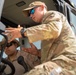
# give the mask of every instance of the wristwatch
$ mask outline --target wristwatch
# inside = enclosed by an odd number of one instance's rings
[[[21,32],[22,37],[27,37],[23,34],[25,33],[27,29],[26,28],[22,28],[20,32]]]

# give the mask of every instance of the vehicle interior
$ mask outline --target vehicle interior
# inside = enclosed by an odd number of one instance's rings
[[[29,17],[27,18],[24,16],[22,10],[26,8],[27,6],[28,8],[28,5],[32,2],[36,0],[12,0],[14,1],[10,0],[5,0],[3,8],[2,16],[2,20],[1,18],[2,22],[4,22],[7,27],[9,26],[13,27],[17,27],[17,25],[20,25],[18,24],[23,25],[26,27],[30,27],[29,26],[35,25],[35,21],[34,23]],[[50,10],[56,10],[56,8],[54,4],[53,0],[40,0],[44,2],[45,2],[48,7],[48,10],[52,9]]]
[[[7,27],[11,26],[12,27],[17,27],[20,23],[21,26],[28,27],[36,25],[38,23],[35,23],[35,22],[30,19],[32,18],[26,17],[25,17],[22,11],[24,9],[27,7],[28,7],[28,5],[32,2],[36,0],[12,0],[14,1],[10,0],[5,0],[4,2],[2,14],[1,20],[6,26]],[[68,18],[68,19],[70,23],[70,11],[74,12],[72,13],[76,15],[76,4],[75,6],[76,3],[72,2],[75,0],[39,0],[45,2],[48,8],[48,10],[57,10],[61,12]],[[69,4],[64,3],[66,2]]]
[[[32,2],[36,0],[4,0],[4,2],[3,7],[0,6],[2,9],[1,16],[0,23],[1,21],[0,25],[0,30],[1,28],[3,26],[1,26],[3,23],[5,27],[18,27],[16,26],[20,25],[27,28],[32,26],[39,25],[32,20],[30,19],[32,18],[26,17],[25,17],[22,11],[24,9],[27,7],[28,7],[28,5]],[[55,10],[60,12],[64,14],[68,20],[71,26],[75,33],[76,35],[76,21],[75,23],[76,17],[76,4],[75,6],[76,3],[72,2],[75,0],[39,0],[45,2],[48,8],[48,10]],[[2,30],[4,30],[3,27],[2,29],[0,32],[0,36],[1,34],[4,38],[5,36],[6,41],[1,48],[2,48],[0,52],[0,75],[3,75],[4,70],[6,67],[5,65],[1,65],[1,62],[10,66],[12,71],[11,72],[10,74],[4,74],[5,75],[13,75],[15,71],[14,67],[9,61],[5,60],[4,60],[2,56],[3,56],[4,49],[7,42],[7,37],[1,33],[4,32]],[[2,4],[3,0],[1,0],[0,3],[0,5]]]
[[[32,2],[36,0],[13,0],[15,1],[9,0],[5,0],[3,8],[1,21],[7,26],[5,27],[11,26],[12,27],[16,27],[20,24],[22,26],[29,27],[35,25],[36,25],[36,23],[32,21],[28,16],[28,18],[24,16],[23,12],[21,11],[24,9],[27,7],[28,7],[28,5]],[[69,7],[67,6],[65,2],[66,2],[66,0],[46,0],[48,1],[44,0],[39,0],[45,2],[48,8],[48,10],[57,10],[65,14],[65,16],[67,12],[68,13],[70,12],[67,10]],[[67,3],[69,3],[69,4],[72,8],[73,6],[76,12],[76,10],[75,5],[71,4],[74,3],[70,1],[72,0],[67,0]],[[66,8],[65,10],[66,5],[67,7],[67,9]],[[69,16],[67,16],[68,18],[69,20]]]

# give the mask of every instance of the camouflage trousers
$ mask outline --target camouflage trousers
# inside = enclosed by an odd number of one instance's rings
[[[30,71],[23,75],[76,75],[76,65],[74,61],[71,65],[70,63],[72,62],[68,62],[68,63],[62,60],[56,60],[52,62],[50,61],[46,62],[35,67]]]
[[[23,75],[61,75],[61,73],[62,69],[56,64],[50,61],[39,65],[35,67],[30,71]]]

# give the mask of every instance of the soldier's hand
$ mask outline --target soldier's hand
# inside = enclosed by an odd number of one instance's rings
[[[26,48],[22,47],[22,50],[26,52],[30,53],[34,55],[37,55],[38,54],[38,50],[35,45],[31,43],[30,46],[31,44],[31,48]]]
[[[6,28],[5,32],[6,30],[5,35],[6,33],[10,34],[11,38],[7,40],[9,41],[7,42],[10,42],[16,38],[18,38],[22,37],[20,31],[23,27],[20,27],[16,28]]]

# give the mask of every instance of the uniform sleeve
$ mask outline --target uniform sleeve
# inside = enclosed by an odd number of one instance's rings
[[[57,13],[51,13],[49,17],[46,18],[45,22],[42,23],[44,24],[42,24],[28,28],[27,27],[27,32],[26,33],[29,40],[29,42],[34,42],[40,40],[50,39],[54,39],[58,37],[60,35],[62,27],[62,22],[59,14]]]

